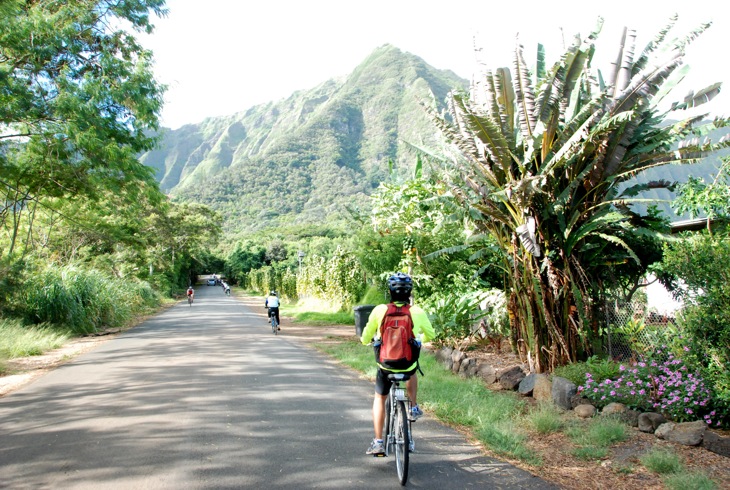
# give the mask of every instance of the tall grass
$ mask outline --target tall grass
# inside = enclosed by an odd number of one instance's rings
[[[52,265],[47,267],[30,281],[26,281],[22,293],[22,309],[27,322],[35,324],[49,324],[70,329],[74,334],[86,334],[110,327],[122,326],[128,323],[139,310],[154,306],[158,301],[158,296],[148,284],[133,280],[125,280],[108,277],[96,270],[86,270],[72,266],[59,267]]]
[[[4,319],[0,321],[0,363],[7,360],[18,357],[22,357],[41,354],[46,351],[57,348],[63,345],[71,336],[70,332],[62,330],[50,328],[49,326],[23,326],[20,321]],[[4,372],[4,369],[0,367],[0,372]]]

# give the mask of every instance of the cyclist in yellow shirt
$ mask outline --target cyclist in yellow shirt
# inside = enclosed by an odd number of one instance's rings
[[[384,455],[384,447],[382,433],[385,414],[385,403],[391,384],[387,377],[389,373],[398,372],[410,373],[411,377],[406,384],[408,395],[412,403],[410,418],[414,421],[424,414],[417,404],[417,362],[408,368],[401,370],[387,369],[379,364],[376,376],[374,401],[373,402],[373,421],[375,433],[375,437],[366,453],[376,456]],[[391,302],[398,306],[402,306],[409,303],[413,285],[412,278],[408,275],[400,272],[391,276],[388,281]],[[417,306],[410,306],[410,312],[413,323],[413,335],[421,342],[426,342],[432,340],[436,334],[425,311]],[[380,339],[380,326],[389,305],[378,305],[372,311],[361,336],[361,343],[365,345]]]

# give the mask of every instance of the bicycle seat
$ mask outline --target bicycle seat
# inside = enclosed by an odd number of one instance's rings
[[[387,376],[389,380],[394,381],[406,381],[410,378],[410,374],[404,373],[391,373]]]

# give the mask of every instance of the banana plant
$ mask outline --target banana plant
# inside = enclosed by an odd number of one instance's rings
[[[634,31],[625,30],[613,66],[606,76],[591,67],[602,19],[584,40],[578,35],[553,67],[546,70],[544,48],[538,45],[537,68],[530,70],[518,41],[512,68],[488,70],[472,84],[469,94],[453,92],[448,97],[448,115],[428,108],[436,124],[455,150],[448,164],[451,191],[479,231],[492,236],[500,246],[507,275],[508,309],[513,335],[534,372],[543,372],[590,355],[600,333],[598,313],[602,292],[611,287],[608,270],[633,261],[641,268],[643,251],[634,244],[661,237],[648,219],[631,209],[639,192],[650,187],[672,187],[674,183],[663,181],[631,186],[622,185],[644,169],[674,163],[694,163],[729,143],[698,138],[729,122],[724,118],[707,122],[703,117],[687,116],[670,125],[667,116],[707,103],[721,90],[717,83],[669,105],[660,104],[687,72],[682,62],[686,47],[710,25],[705,23],[682,38],[670,38],[676,15],[637,56]],[[678,150],[672,145],[681,140]]]

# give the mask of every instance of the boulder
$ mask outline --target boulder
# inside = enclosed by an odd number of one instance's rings
[[[594,416],[596,412],[596,408],[590,404],[582,404],[575,407],[574,411],[576,415],[581,418],[590,418]]]
[[[439,350],[436,355],[437,359],[443,363],[444,362],[451,359],[451,355],[454,349],[451,347],[446,346]]]
[[[452,353],[451,358],[453,362],[452,368],[452,372],[459,373],[460,371],[461,364],[466,357],[466,353],[455,349]]]
[[[601,414],[605,416],[612,416],[610,415],[621,417],[627,411],[627,407],[624,404],[616,402],[612,402],[607,405],[602,409]]]
[[[701,446],[706,449],[717,454],[730,458],[730,437],[723,437],[716,433],[710,430],[706,430],[704,434]]]
[[[552,401],[552,383],[547,375],[541,374],[536,374],[535,379],[533,391],[533,398],[538,401]]]
[[[638,419],[641,412],[631,409],[627,409],[624,413],[620,415],[621,420],[622,420],[632,427],[638,427]]]
[[[502,372],[498,376],[498,380],[501,387],[506,390],[515,390],[518,386],[521,381],[526,377],[525,374],[519,366],[514,366]]]
[[[638,429],[643,432],[648,433],[654,433],[657,428],[662,424],[666,422],[666,420],[664,416],[658,413],[652,412],[647,412],[645,413],[641,413],[638,418]]]
[[[696,422],[676,423],[668,422],[659,426],[654,433],[656,437],[665,440],[688,446],[698,446],[702,441],[707,428],[705,421],[694,421]]]
[[[472,358],[466,358],[461,362],[458,374],[465,377],[468,377],[473,374],[476,370],[476,359]]]
[[[488,385],[495,383],[497,379],[497,375],[496,371],[493,366],[487,363],[483,362],[478,364],[477,369],[477,375],[482,378],[484,382]]]
[[[571,407],[574,408],[580,405],[592,405],[592,402],[587,398],[583,396],[579,393],[578,393],[572,397],[571,396],[570,404],[571,402]]]
[[[565,410],[572,410],[571,399],[577,392],[577,386],[569,380],[558,376],[554,376],[552,382],[551,397],[555,405]]]
[[[537,375],[533,373],[530,373],[520,382],[518,387],[518,391],[521,395],[528,396],[532,394],[534,389],[535,381]]]

